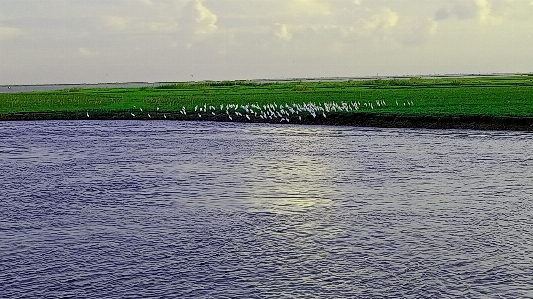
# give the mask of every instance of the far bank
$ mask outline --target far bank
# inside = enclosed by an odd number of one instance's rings
[[[385,127],[406,127],[448,129],[514,130],[533,131],[533,76],[508,76],[504,77],[445,78],[424,79],[420,78],[331,82],[268,82],[264,83],[241,81],[190,83],[175,83],[158,86],[149,86],[129,88],[73,88],[56,91],[49,91],[0,94],[0,120],[118,119],[169,120],[196,120],[335,125]]]

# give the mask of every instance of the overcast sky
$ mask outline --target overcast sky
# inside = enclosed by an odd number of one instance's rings
[[[85,83],[143,81],[228,80],[238,79],[386,75],[412,75],[458,73],[533,72],[533,0],[0,0],[0,84]]]

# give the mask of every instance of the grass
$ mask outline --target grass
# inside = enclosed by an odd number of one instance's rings
[[[94,89],[81,89],[77,88],[55,91],[0,94],[0,114],[9,114],[27,112],[128,112],[137,115],[141,113],[166,113],[177,112],[193,114],[221,114],[238,111],[242,113],[248,112],[242,107],[258,107],[254,116],[259,117],[259,111],[271,105],[277,109],[281,106],[291,106],[293,110],[312,103],[314,112],[335,113],[352,113],[365,112],[373,114],[416,116],[473,116],[533,117],[533,76],[523,76],[459,78],[418,78],[383,80],[352,80],[341,82],[330,81],[262,83],[246,81],[233,81],[190,83],[170,83],[155,87]],[[308,109],[301,113],[313,114]],[[351,109],[340,109],[344,106]]]

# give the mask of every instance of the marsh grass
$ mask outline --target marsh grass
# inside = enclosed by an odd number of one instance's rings
[[[85,89],[74,88],[58,91],[17,93],[8,93],[0,94],[0,113],[40,112],[115,111],[136,113],[142,110],[149,111],[179,112],[185,107],[186,112],[194,112],[194,108],[202,105],[218,107],[222,105],[288,105],[310,103],[321,106],[325,103],[359,103],[360,110],[350,112],[364,111],[377,114],[416,115],[441,115],[445,116],[466,115],[509,116],[533,117],[533,84],[530,76],[511,76],[505,77],[450,78],[416,78],[385,80],[352,80],[341,82],[300,82],[259,83],[248,81],[229,81],[193,83],[171,83],[155,86],[135,88]],[[376,105],[383,100],[387,105]]]

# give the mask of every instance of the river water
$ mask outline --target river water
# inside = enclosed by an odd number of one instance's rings
[[[493,132],[409,129],[367,129],[343,127],[195,122],[131,121],[48,121],[44,122],[2,122],[0,126],[0,298],[16,298],[328,298],[533,298],[533,134],[521,132]]]

